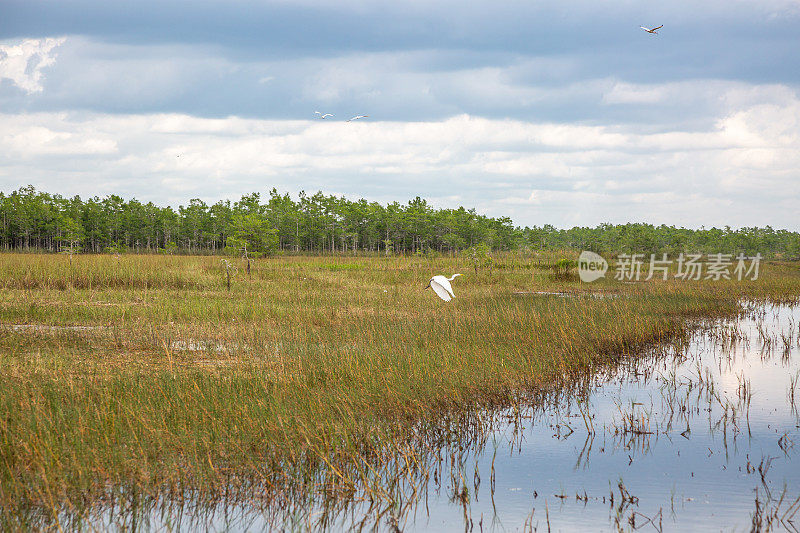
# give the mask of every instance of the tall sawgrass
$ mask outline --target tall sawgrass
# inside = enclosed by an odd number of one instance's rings
[[[141,256],[133,258],[111,255],[43,255],[3,254],[0,264],[0,289],[55,289],[59,290],[78,289],[161,289],[168,288],[179,289],[196,287],[198,279],[193,272],[183,270],[187,267],[196,268],[200,265],[190,265],[180,257],[164,256]]]
[[[93,502],[139,494],[181,494],[188,490],[217,496],[239,488],[250,496],[293,490],[324,477],[346,490],[362,484],[392,461],[421,425],[434,429],[478,408],[505,406],[528,393],[549,388],[655,344],[685,337],[694,318],[732,315],[740,298],[782,300],[800,296],[800,275],[796,264],[770,264],[758,282],[660,282],[632,285],[603,281],[590,285],[551,279],[550,271],[532,258],[508,257],[495,262],[514,266],[472,273],[459,259],[338,258],[305,257],[258,260],[249,279],[240,264],[229,293],[218,257],[77,257],[4,255],[0,275],[0,491],[3,513],[9,521],[33,508],[51,518]],[[431,274],[464,272],[454,283],[456,299],[446,304],[423,289]],[[536,291],[570,293],[575,297],[545,296]]]

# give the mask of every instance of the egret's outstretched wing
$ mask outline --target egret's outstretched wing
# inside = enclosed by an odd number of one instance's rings
[[[429,283],[431,287],[442,300],[447,301],[452,300],[451,291],[449,291],[441,284],[437,281],[433,280]]]
[[[653,28],[653,31],[663,28],[663,24],[657,27]]]
[[[446,277],[445,279],[441,280],[440,281],[441,284],[448,293],[449,293],[451,297],[455,297],[450,282]]]

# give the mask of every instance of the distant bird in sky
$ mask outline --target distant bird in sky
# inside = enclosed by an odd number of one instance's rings
[[[444,301],[450,301],[454,296],[450,282],[456,277],[462,274],[454,274],[452,277],[448,278],[442,275],[437,275],[431,278],[425,289],[432,288],[437,295]]]
[[[366,115],[357,115],[347,120],[348,122],[364,118],[368,118],[370,116]]]
[[[663,24],[659,26],[654,28],[649,28],[642,26],[639,27],[650,34],[658,34],[657,30],[663,27]]]
[[[328,113],[322,114],[321,112],[317,111],[315,111],[315,114],[319,115],[320,120],[321,119],[325,119],[329,117],[333,117],[333,114]]]

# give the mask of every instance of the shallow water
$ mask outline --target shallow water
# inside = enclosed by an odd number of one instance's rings
[[[797,408],[800,403],[800,309],[770,307],[759,309],[756,315],[722,327],[711,333],[698,334],[683,354],[620,367],[609,381],[594,384],[585,403],[568,402],[538,415],[521,429],[509,426],[496,432],[493,446],[476,461],[480,470],[489,472],[494,454],[495,483],[493,499],[488,484],[471,493],[465,509],[440,497],[429,499],[430,514],[405,523],[408,529],[464,531],[465,515],[471,528],[518,529],[528,525],[541,530],[607,530],[640,528],[662,530],[749,530],[754,519],[773,517],[773,527],[785,528],[800,527],[800,512],[791,516],[800,493],[800,420]],[[722,332],[737,331],[741,338],[733,344]],[[592,415],[588,429],[581,412]]]
[[[150,511],[141,526],[174,530],[209,529],[218,530],[307,529],[394,529],[426,531],[505,530],[571,531],[576,530],[737,531],[750,530],[753,524],[791,530],[800,527],[800,430],[800,307],[757,307],[741,319],[711,326],[696,334],[688,345],[626,362],[593,378],[588,385],[525,411],[508,411],[492,415],[493,427],[486,439],[475,445],[452,449],[436,451],[422,484],[406,490],[407,506],[396,504],[387,509],[360,503],[341,504],[334,513],[314,504],[277,519],[238,505],[205,509],[200,515],[184,505],[179,512]],[[99,523],[133,525],[128,519],[106,515]]]

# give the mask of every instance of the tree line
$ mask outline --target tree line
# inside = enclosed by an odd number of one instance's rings
[[[527,243],[534,249],[564,249],[587,250],[608,254],[631,254],[635,253],[676,255],[682,252],[712,254],[725,254],[754,256],[759,253],[764,257],[800,260],[800,233],[784,230],[775,230],[770,226],[733,229],[728,226],[717,228],[688,229],[665,225],[656,226],[642,223],[630,223],[618,225],[601,224],[596,227],[574,227],[570,229],[558,229],[549,225],[524,229]]]
[[[385,205],[361,199],[354,201],[317,192],[311,196],[302,191],[296,199],[273,188],[264,198],[257,192],[243,196],[237,201],[224,200],[210,205],[197,198],[175,209],[113,195],[83,199],[52,194],[27,186],[7,194],[0,191],[0,246],[3,250],[36,251],[171,253],[202,254],[233,253],[269,254],[274,253],[379,253],[383,254],[458,253],[468,248],[490,250],[544,250],[569,249],[613,253],[731,253],[800,259],[800,234],[770,227],[690,229],[635,223],[559,229],[552,226],[516,227],[509,217],[492,218],[476,213],[475,209],[435,209],[419,196],[404,204],[396,202]]]
[[[224,200],[210,205],[197,198],[175,209],[131,199],[127,201],[117,195],[83,200],[78,196],[71,198],[39,191],[28,185],[8,194],[0,193],[0,246],[6,250],[26,250],[106,252],[163,252],[196,254],[246,251],[255,254],[270,254],[278,251],[300,253],[334,253],[367,252],[380,253],[455,252],[481,243],[493,249],[510,249],[516,246],[518,231],[507,217],[493,218],[477,214],[474,209],[435,209],[419,196],[405,204],[396,202],[384,205],[362,199],[355,201],[318,192],[312,195],[301,192],[296,200],[273,189],[264,198],[258,192],[243,196],[237,201]]]

